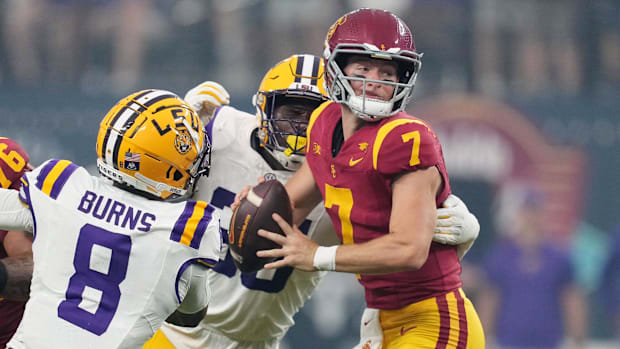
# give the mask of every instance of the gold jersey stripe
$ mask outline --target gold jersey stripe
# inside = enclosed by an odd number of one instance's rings
[[[202,201],[197,201],[194,207],[192,215],[188,220],[185,226],[183,234],[179,243],[189,246],[193,238],[199,223],[205,214],[205,210],[207,206],[207,203]]]

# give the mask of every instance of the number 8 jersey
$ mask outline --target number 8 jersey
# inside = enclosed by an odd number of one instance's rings
[[[182,304],[183,312],[191,313],[202,310],[208,301],[209,293],[205,270],[217,262],[221,244],[219,217],[212,207],[201,201],[174,203],[150,200],[110,185],[106,180],[89,175],[85,169],[65,160],[51,160],[23,176],[19,200],[30,209],[34,226],[33,256],[34,270],[30,294],[23,319],[17,332],[8,344],[8,348],[138,348],[153,335],[167,317]]]

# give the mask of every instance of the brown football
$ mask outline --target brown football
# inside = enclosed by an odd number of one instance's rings
[[[275,260],[275,258],[261,258],[256,256],[257,251],[277,248],[281,246],[258,235],[258,230],[263,229],[284,235],[282,230],[272,217],[272,213],[277,213],[290,224],[292,224],[292,209],[288,195],[283,184],[274,179],[259,184],[252,188],[247,197],[242,200],[232,216],[229,229],[229,248],[235,264],[242,273],[250,273],[258,271],[266,264]]]

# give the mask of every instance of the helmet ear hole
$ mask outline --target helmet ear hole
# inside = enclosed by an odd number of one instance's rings
[[[174,182],[175,181],[176,181],[180,180],[183,176],[181,172],[177,170],[176,169],[173,175]]]

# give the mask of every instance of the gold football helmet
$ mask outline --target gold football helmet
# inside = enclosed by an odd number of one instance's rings
[[[193,193],[195,184],[200,175],[207,174],[210,166],[210,143],[203,129],[203,125],[198,116],[189,105],[176,95],[168,91],[151,89],[133,93],[116,104],[101,121],[96,148],[98,156],[97,167],[102,175],[121,185],[146,196],[172,201],[188,198]]]
[[[260,124],[259,133],[260,145],[266,149],[283,167],[289,170],[297,170],[302,163],[306,144],[306,130],[311,112],[328,98],[325,88],[323,60],[316,56],[303,54],[301,55],[294,55],[278,63],[266,73],[257,92],[254,96],[253,103],[256,108]]]

